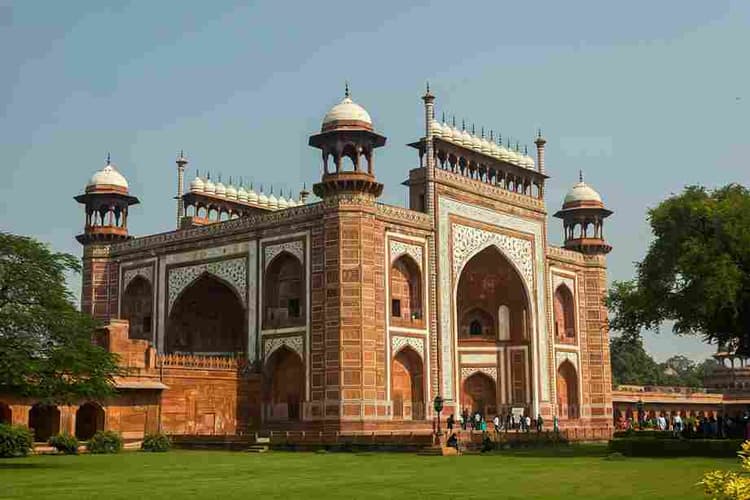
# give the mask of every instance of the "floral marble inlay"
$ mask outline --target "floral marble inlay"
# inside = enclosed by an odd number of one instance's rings
[[[422,267],[422,260],[423,250],[422,246],[415,244],[411,244],[400,241],[390,241],[390,260],[392,264],[399,256],[406,254],[413,258],[421,270]]]
[[[420,357],[424,358],[424,340],[420,338],[404,336],[391,336],[391,348],[392,355],[397,354],[403,347],[408,346],[412,347],[420,356]]]
[[[556,365],[559,369],[559,367],[565,360],[570,361],[577,370],[578,368],[578,355],[576,352],[566,351],[556,351]]]
[[[122,291],[126,290],[131,281],[137,277],[141,277],[147,280],[151,284],[153,285],[153,269],[151,265],[148,266],[132,269],[125,270],[122,275]]]
[[[468,378],[472,375],[476,373],[482,373],[487,375],[493,379],[497,384],[497,369],[494,367],[461,367],[461,379],[462,381]]]
[[[531,241],[469,226],[454,224],[452,228],[453,242],[453,269],[454,277],[459,276],[461,270],[467,261],[478,251],[490,245],[495,245],[509,258],[525,279],[527,283],[533,283],[533,265]]]
[[[303,338],[300,334],[296,336],[272,337],[264,339],[264,360],[268,360],[269,356],[280,347],[285,346],[294,351],[299,355],[301,359],[304,359],[303,346]]]
[[[175,301],[182,291],[204,273],[213,275],[223,280],[234,287],[243,304],[246,305],[247,281],[247,273],[246,258],[242,257],[233,259],[199,264],[170,269],[168,280],[168,309],[167,313],[168,315]]]
[[[264,250],[264,257],[265,269],[276,256],[283,252],[287,252],[296,257],[301,263],[304,262],[304,248],[302,240],[295,240],[266,246]]]

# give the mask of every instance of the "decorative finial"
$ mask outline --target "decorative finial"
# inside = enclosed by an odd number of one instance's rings
[[[579,169],[579,182],[583,183],[583,175],[582,170]]]
[[[207,174],[207,180],[210,180],[210,170]]]
[[[465,131],[466,130],[465,123],[465,119],[462,119],[462,131]]]
[[[442,122],[444,123],[446,122],[445,117],[445,112],[442,112]]]
[[[473,123],[471,129],[471,134],[474,135],[475,135],[475,126]]]
[[[494,140],[494,131],[492,130],[490,130],[490,142],[493,142]]]
[[[218,182],[221,183],[222,181],[222,175],[220,172],[218,175]]]
[[[526,144],[524,147],[524,154],[527,155],[528,155],[528,147]]]
[[[350,91],[349,84],[348,80],[346,81],[345,82],[345,98],[350,98]]]
[[[542,137],[541,128],[538,128],[537,135],[538,138],[541,138]]]
[[[106,165],[110,165],[111,163],[111,156],[109,151],[107,154],[106,163]]]
[[[271,186],[270,191],[271,196],[273,193],[273,186]]]
[[[232,185],[232,178],[230,175],[229,180],[229,185]]]
[[[241,176],[239,180],[239,186],[242,187],[243,187],[244,182],[244,178]]]
[[[196,169],[196,178],[199,178],[199,171],[200,170]]]
[[[502,137],[501,133],[498,133],[498,145],[501,146],[502,146]]]
[[[251,180],[250,185],[250,189],[252,192],[253,188],[253,183]]]
[[[483,125],[481,128],[481,138],[484,139],[485,137],[485,133]]]
[[[426,93],[429,94],[430,94],[430,86],[429,81],[426,81]]]
[[[519,143],[517,140],[515,146],[515,151],[518,152],[519,152]]]
[[[455,128],[456,126],[456,119],[455,115],[453,115],[452,120],[452,127]]]

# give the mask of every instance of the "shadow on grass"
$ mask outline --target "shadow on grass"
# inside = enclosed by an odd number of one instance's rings
[[[609,452],[607,444],[593,444],[591,445],[574,445],[551,447],[536,447],[514,448],[495,450],[487,454],[491,455],[537,458],[585,457],[599,457],[603,458],[607,456]]]
[[[11,470],[35,469],[39,470],[48,469],[59,468],[59,465],[54,465],[46,463],[30,463],[6,462],[0,461],[0,471]]]

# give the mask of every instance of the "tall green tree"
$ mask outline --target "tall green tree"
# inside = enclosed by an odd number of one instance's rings
[[[700,334],[707,340],[729,345],[739,353],[750,355],[750,192],[743,186],[731,184],[713,191],[699,186],[689,186],[681,193],[667,199],[649,211],[648,218],[654,238],[643,261],[636,264],[636,277],[633,281],[614,282],[607,298],[607,304],[612,314],[610,326],[626,336],[638,337],[642,329],[655,330],[665,321],[674,321],[673,331],[678,334]]]
[[[113,393],[113,378],[118,372],[117,357],[92,342],[95,324],[89,316],[78,311],[73,304],[72,297],[65,284],[65,272],[80,272],[80,263],[73,255],[52,252],[47,246],[31,238],[0,232],[0,392],[33,397],[46,401],[63,402],[81,399],[97,399]]]
[[[638,385],[659,385],[662,381],[662,369],[644,349],[641,339],[623,336],[617,336],[610,339],[610,353],[613,385],[627,384]]]

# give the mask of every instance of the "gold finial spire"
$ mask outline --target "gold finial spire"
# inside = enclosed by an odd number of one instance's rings
[[[350,98],[350,89],[348,80],[346,80],[345,83],[345,98]]]
[[[110,152],[107,152],[106,163],[106,165],[111,165],[111,157]]]
[[[583,176],[582,169],[579,169],[579,182],[583,182]]]

